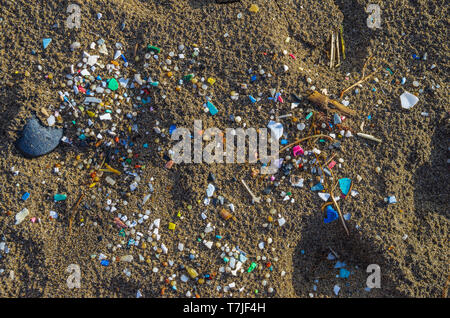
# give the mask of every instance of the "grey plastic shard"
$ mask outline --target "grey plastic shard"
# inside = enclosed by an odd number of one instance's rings
[[[41,125],[39,121],[36,117],[32,117],[27,123],[24,128],[21,136],[16,145],[21,152],[27,157],[37,157],[48,153],[54,150],[58,146],[63,135],[63,128],[55,128],[45,127]]]
[[[86,97],[83,103],[85,104],[92,103],[101,103],[102,101],[101,99],[93,97]]]

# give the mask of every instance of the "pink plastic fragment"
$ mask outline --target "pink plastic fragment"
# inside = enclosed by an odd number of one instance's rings
[[[281,98],[281,93],[278,97],[278,101],[282,103],[284,103],[284,101],[282,97]]]
[[[303,155],[304,154],[304,150],[298,145],[294,147],[293,150],[293,155],[295,156],[299,155]]]
[[[37,217],[32,217],[31,220],[32,223],[35,223],[37,219],[35,218]]]
[[[292,54],[292,53],[288,55],[295,60],[297,58]]]
[[[336,163],[334,160],[332,161],[328,164],[328,168],[331,169],[336,165]]]

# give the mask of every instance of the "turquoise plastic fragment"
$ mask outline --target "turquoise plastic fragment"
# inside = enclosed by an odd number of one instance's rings
[[[345,196],[349,193],[351,185],[351,179],[347,178],[341,178],[343,179],[339,179],[339,185],[342,192]]]
[[[57,201],[62,201],[66,200],[67,196],[68,195],[62,194],[55,194],[54,196],[54,200]]]
[[[218,113],[218,111],[216,107],[210,102],[208,100],[207,105],[207,106],[211,115],[214,115]]]
[[[43,41],[43,48],[46,49],[52,40],[51,38],[44,38]]]

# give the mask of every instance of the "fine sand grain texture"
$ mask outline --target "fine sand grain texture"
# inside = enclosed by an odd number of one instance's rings
[[[0,251],[0,297],[135,297],[138,289],[144,297],[184,297],[188,294],[206,297],[398,297],[443,297],[449,273],[449,90],[448,6],[444,0],[333,0],[326,1],[274,0],[244,0],[229,4],[218,4],[211,0],[46,1],[0,0],[0,242],[5,242],[10,252]],[[378,73],[343,96],[358,114],[343,123],[355,136],[341,139],[341,149],[331,152],[325,145],[320,147],[328,157],[335,152],[335,161],[344,160],[333,169],[335,179],[349,177],[359,195],[338,201],[343,214],[351,213],[348,236],[339,220],[325,225],[321,208],[323,201],[309,188],[318,182],[310,170],[294,168],[292,174],[305,178],[305,188],[294,188],[281,170],[274,176],[278,185],[268,195],[262,191],[275,183],[267,175],[252,176],[252,169],[261,169],[261,164],[176,164],[170,169],[165,168],[168,151],[176,143],[168,138],[170,125],[192,129],[194,120],[202,120],[204,128],[266,127],[270,119],[290,113],[298,120],[280,119],[290,142],[307,136],[311,120],[305,120],[309,112],[322,110],[303,97],[297,108],[291,110],[292,94],[303,95],[313,86],[318,91],[326,90],[329,98],[339,100],[341,91],[381,67]],[[80,142],[78,128],[87,128],[88,115],[83,114],[75,123],[69,107],[60,111],[62,119],[56,126],[65,128],[64,133],[74,144],[61,143],[54,152],[35,159],[24,159],[14,145],[24,124],[34,113],[45,125],[49,113],[54,113],[62,104],[57,91],[72,91],[66,86],[70,65],[80,63],[83,51],[96,52],[88,47],[102,37],[110,52],[104,63],[112,61],[117,41],[131,65],[120,69],[131,81],[135,72],[161,82],[150,94],[152,103],[137,109],[130,102],[121,105],[123,120],[116,122],[120,138],[135,145],[128,149],[119,144],[97,146],[96,134],[111,127],[96,119],[93,142]],[[217,81],[206,90],[219,112],[213,116],[203,111],[205,100],[190,83],[177,90],[178,80],[190,73]],[[245,252],[248,259],[236,277],[219,271],[225,264],[216,242]],[[158,58],[163,61],[183,43],[187,59],[179,62],[172,78],[152,56],[146,69],[147,44],[162,48]],[[123,238],[113,220],[120,213],[136,221],[150,209],[149,219],[135,228],[144,235],[138,246],[127,247],[128,240],[137,236],[128,228]],[[342,25],[347,57],[338,68],[329,69],[330,34]],[[381,29],[368,29],[366,8],[369,3],[381,5]],[[378,264],[381,269],[381,287],[366,291],[367,265]],[[81,28],[68,29],[65,24],[69,2],[81,7]],[[203,203],[210,173],[214,174],[215,195],[225,197],[225,205]],[[93,167],[105,160],[122,175],[105,172],[97,185],[91,188]],[[66,268],[73,263],[81,268],[81,288],[68,289]],[[418,95],[420,102],[409,110],[401,108],[399,97],[405,90]],[[350,272],[349,278],[337,278],[336,260],[326,259],[332,249]],[[181,281],[179,276],[188,274],[180,265],[192,267],[201,275],[210,275],[212,279]],[[224,221],[218,213],[231,202],[235,208],[235,220]],[[239,179],[244,179],[255,194],[264,200],[255,206]],[[15,225],[15,215],[26,207],[31,213],[23,223]],[[158,242],[148,227],[158,217],[161,221]],[[282,94],[285,103],[269,101],[271,87]],[[357,137],[359,131],[382,139],[381,144]],[[132,148],[131,163],[125,173],[122,158],[128,158],[127,150]],[[142,207],[142,198],[149,193],[149,182],[155,188],[149,201]],[[141,178],[137,190],[129,190],[134,178],[133,172]],[[258,73],[259,65],[266,73],[251,83],[250,76]],[[55,202],[52,197],[58,193],[68,194],[65,201]],[[106,211],[108,199],[115,204],[117,212]],[[103,253],[111,264],[102,266],[98,257]],[[118,261],[124,255],[133,255],[133,263]],[[320,142],[302,145],[307,151],[319,146]],[[46,50],[42,45],[42,38],[53,38]],[[199,56],[191,63],[193,48],[199,47]],[[115,177],[115,185],[106,184],[105,175]],[[397,204],[386,204],[385,197],[395,196]],[[70,45],[77,40],[82,47],[71,52]],[[252,273],[246,273],[252,261],[259,265]],[[215,242],[210,250],[202,243],[202,239]],[[175,274],[176,292],[167,279]],[[212,233],[203,233],[208,223],[215,228]],[[300,121],[308,125],[302,132],[296,128]],[[239,100],[229,98],[232,91],[239,92]],[[240,124],[230,119],[230,115],[242,117]],[[290,201],[283,201],[283,193],[291,192]],[[262,98],[253,104],[246,95]],[[248,10],[253,3],[260,9],[255,13]],[[24,192],[31,193],[27,201],[20,200]],[[50,219],[50,210],[58,213],[58,219]],[[332,291],[336,284],[341,288],[338,296]],[[287,221],[282,227],[277,224],[281,216]],[[257,246],[260,241],[266,242],[263,251]],[[157,125],[166,137],[152,129]],[[235,289],[223,288],[235,281]],[[169,223],[177,224],[175,230],[169,230]],[[185,246],[181,253],[177,247],[180,242]],[[84,193],[77,209],[72,208]],[[265,227],[269,216],[275,221]],[[248,90],[241,89],[242,83],[248,83]],[[136,112],[130,120],[124,114]],[[161,242],[169,249],[161,252]]]

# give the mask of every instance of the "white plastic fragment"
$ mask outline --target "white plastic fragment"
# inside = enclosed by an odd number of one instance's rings
[[[340,287],[337,285],[334,286],[334,291],[335,295],[339,295],[338,294],[340,290]]]
[[[278,221],[279,226],[283,226],[286,222],[284,218],[279,218]]]
[[[112,117],[110,113],[106,113],[99,116],[100,121],[101,120],[112,120]]]
[[[400,99],[402,108],[407,109],[409,109],[413,107],[419,100],[419,98],[412,94],[406,91],[400,96]]]
[[[29,214],[29,210],[26,208],[20,211],[20,212],[16,214],[15,218],[16,222],[15,225],[22,223]]]
[[[318,193],[318,194],[321,199],[326,202],[330,198],[330,194],[321,192]]]

